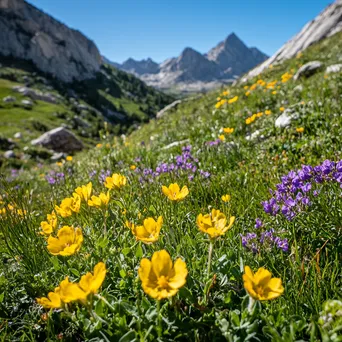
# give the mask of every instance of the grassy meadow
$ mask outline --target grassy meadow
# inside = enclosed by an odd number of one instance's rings
[[[326,67],[341,62],[342,37],[339,33],[309,48],[295,58],[271,67],[257,78],[209,93],[190,102],[184,102],[161,119],[153,120],[126,136],[114,137],[105,124],[99,133],[101,141],[91,149],[56,164],[34,166],[29,170],[3,169],[0,187],[0,248],[2,260],[0,271],[0,341],[7,341],[280,341],[342,341],[341,257],[342,253],[342,72],[326,74]],[[322,69],[310,77],[294,81],[293,76],[302,65],[314,60],[323,62]],[[274,121],[285,112],[293,116],[287,128],[277,128]]]

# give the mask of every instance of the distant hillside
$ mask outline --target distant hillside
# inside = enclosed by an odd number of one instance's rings
[[[238,38],[236,34],[232,33],[222,42],[212,49],[206,54],[202,54],[189,47],[185,48],[179,57],[172,58],[168,59],[162,63],[158,64],[149,58],[147,60],[137,61],[131,58],[121,64],[111,62],[112,65],[123,70],[131,73],[142,79],[148,84],[157,88],[165,89],[169,89],[173,87],[183,90],[199,91],[206,90],[216,87],[223,83],[229,83],[240,75],[266,60],[267,56],[255,47],[249,48]]]
[[[62,126],[74,133],[87,146],[94,146],[104,132],[106,122],[106,129],[109,133],[120,134],[128,132],[154,117],[158,111],[174,100],[171,96],[162,93],[147,85],[133,75],[114,68],[106,63],[102,65],[100,71],[96,73],[94,78],[70,83],[60,81],[38,70],[33,64],[26,61],[7,57],[0,57],[0,151],[15,150],[17,163],[21,164],[26,159],[49,159],[54,152],[41,148],[37,149],[31,146],[31,140],[52,129]]]

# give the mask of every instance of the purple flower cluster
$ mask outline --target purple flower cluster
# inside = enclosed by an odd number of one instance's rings
[[[106,178],[111,176],[111,171],[109,170],[104,170],[102,169],[99,173],[98,178],[98,179],[100,183],[104,183]],[[90,179],[93,179],[98,173],[96,170],[93,170],[89,172],[89,175]]]
[[[185,174],[187,174],[190,181],[194,179],[195,175],[198,174],[204,178],[208,178],[212,175],[208,172],[200,169],[198,167],[199,160],[192,155],[191,152],[192,147],[189,145],[182,148],[182,154],[175,157],[172,163],[159,163],[155,169],[149,168],[137,167],[134,172],[140,175],[139,180],[141,182],[153,182],[154,179],[160,175],[169,173],[178,176]],[[136,158],[135,161],[140,163],[140,158]]]
[[[56,172],[52,170],[50,170],[48,174],[45,177],[48,183],[52,185],[61,183],[65,178],[65,174],[61,172]]]
[[[279,213],[283,214],[288,220],[292,220],[297,214],[305,210],[311,203],[309,195],[318,196],[319,192],[313,189],[315,184],[322,184],[328,182],[335,182],[339,183],[342,189],[342,160],[336,163],[326,159],[322,164],[314,167],[307,165],[303,165],[301,169],[296,171],[291,171],[286,175],[281,178],[282,182],[276,185],[277,190],[270,190],[271,195],[273,196],[270,200],[262,202],[263,207],[265,212],[273,216],[277,215]]]
[[[243,247],[250,249],[253,253],[257,253],[262,247],[266,248],[270,248],[275,247],[287,253],[289,248],[287,238],[283,239],[278,236],[274,235],[274,229],[269,230],[261,233],[262,234],[251,233],[247,233],[245,236],[241,234],[241,238]]]
[[[222,143],[222,140],[221,139],[217,139],[213,141],[210,141],[206,142],[206,145],[210,146],[214,146],[218,145]]]

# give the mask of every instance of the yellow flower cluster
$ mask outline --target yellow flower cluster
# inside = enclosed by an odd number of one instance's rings
[[[218,101],[215,105],[215,108],[218,109],[222,107],[224,105],[228,103],[228,104],[232,104],[238,101],[239,96],[235,96],[229,99],[221,99],[221,97],[218,97],[217,100]],[[221,94],[224,95],[229,95],[229,92],[225,92]]]
[[[248,125],[252,123],[258,118],[262,117],[263,116],[263,112],[259,112],[255,114],[254,114],[251,116],[247,118],[246,117],[245,123]]]
[[[223,132],[226,134],[232,134],[234,132],[234,128],[226,127],[227,128],[223,128]]]
[[[284,83],[288,82],[293,76],[291,73],[287,72],[281,76],[281,82]]]
[[[105,264],[103,262],[99,262],[94,268],[93,274],[89,272],[81,277],[79,283],[74,283],[69,281],[69,277],[66,277],[54,291],[48,293],[47,297],[37,298],[37,302],[45,308],[49,309],[60,308],[64,308],[68,303],[75,302],[79,302],[83,304],[87,304],[87,299],[98,292],[99,288],[101,287],[104,280],[107,272]]]
[[[110,189],[119,190],[125,186],[127,182],[127,180],[125,176],[116,173],[111,176],[112,177],[107,177],[104,184],[106,188]]]
[[[15,215],[21,217],[25,216],[27,213],[27,211],[19,208],[14,204],[7,204],[7,206],[2,206],[4,207],[0,208],[0,215]],[[3,201],[0,201],[0,204],[3,204]]]

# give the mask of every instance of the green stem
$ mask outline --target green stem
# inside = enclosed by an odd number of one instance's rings
[[[210,275],[211,267],[212,256],[213,248],[213,241],[211,238],[210,241],[208,254],[208,258],[207,271],[208,275]]]
[[[248,311],[251,315],[252,313],[256,303],[256,299],[255,301],[250,295],[249,298]]]
[[[157,325],[158,337],[162,337],[162,321],[160,313],[161,305],[161,301],[159,300],[157,300]]]

